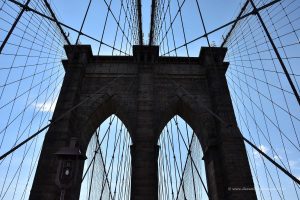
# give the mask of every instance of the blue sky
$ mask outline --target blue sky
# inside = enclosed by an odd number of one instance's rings
[[[300,110],[276,57],[260,27],[256,18],[252,15],[248,21],[244,20],[240,23],[236,33],[230,39],[227,45],[229,49],[226,59],[231,64],[226,75],[239,126],[244,136],[250,139],[265,152],[277,161],[291,170],[296,176],[300,177],[299,145],[298,141],[300,126]],[[12,146],[48,123],[53,111],[64,73],[61,62],[65,57],[63,47],[63,40],[52,24],[29,12],[25,12],[24,16],[21,20],[0,56],[0,119],[1,154],[7,151]],[[281,6],[275,6],[262,14],[280,52],[285,62],[298,91],[300,70],[299,65],[299,54],[300,50],[299,39],[300,32],[299,11],[300,2],[296,0],[283,0]],[[36,164],[43,137],[42,135],[15,153],[13,159],[9,157],[0,163],[0,191],[2,200],[21,197],[27,181]],[[112,45],[116,37],[115,47],[132,54],[121,33],[120,28],[127,33],[129,27],[128,23],[124,23],[125,17],[122,11],[120,17],[120,24],[119,28],[110,13],[107,19],[107,25],[102,35],[107,8],[103,0],[94,0],[82,31],[100,40],[103,36],[103,42]],[[260,180],[260,187],[266,189],[257,195],[264,199],[280,199],[280,195],[284,195],[288,199],[296,199],[296,193],[294,187],[289,179],[270,165],[268,161],[264,162],[257,153],[248,147],[248,153],[253,169],[254,180],[257,185]],[[213,0],[207,1],[199,0],[207,31],[214,29],[233,19],[237,14],[244,1],[238,0]],[[67,0],[51,0],[50,2],[59,20],[79,30],[88,4],[88,0],[81,1]],[[196,7],[195,0],[187,0],[182,9],[182,13],[187,41],[204,34]],[[10,3],[5,3],[1,0],[0,5],[0,38],[1,44],[20,8]],[[147,42],[150,25],[150,11],[151,1],[142,0],[144,41]],[[174,22],[174,31],[176,46],[183,44],[184,40],[179,16]],[[201,39],[188,46],[190,56],[199,56],[200,46],[207,46],[206,39]],[[209,36],[210,42],[219,46],[222,41],[222,36],[227,34],[228,28],[219,31]],[[80,44],[90,44],[95,55],[99,52],[99,44],[81,35]],[[120,0],[112,0],[112,9],[117,19],[120,8]],[[102,44],[99,55],[112,55],[112,49]],[[279,187],[279,178],[284,187],[281,193],[273,192],[269,194],[270,188]],[[76,42],[77,34],[70,30],[65,29],[72,43]],[[43,12],[43,8],[38,0],[32,0],[30,5]],[[172,18],[178,9],[177,1],[172,0],[171,11]],[[178,49],[178,56],[186,56],[186,48]],[[170,31],[168,36],[172,50],[172,36]],[[162,55],[166,49],[166,39],[161,50]],[[17,188],[8,185],[10,181],[14,184],[19,183]],[[255,1],[260,5],[269,1]],[[114,51],[113,55],[120,55],[119,51]],[[29,192],[30,186],[24,191]],[[264,169],[265,164],[269,171]]]
[[[201,4],[201,7],[208,31],[220,26],[232,19],[236,14],[241,2],[240,0],[223,1],[213,0]],[[83,19],[84,14],[88,5],[88,1],[78,1],[76,2],[69,0],[64,1],[52,0],[52,5],[56,9],[58,17],[65,23],[79,30]],[[92,1],[90,12],[87,16],[86,23],[82,31],[96,38],[100,39],[101,37],[107,10],[107,7],[103,1]],[[199,18],[196,6],[195,1],[186,1],[183,7],[183,17],[187,32],[187,39],[192,39],[204,33],[200,21],[195,22],[194,18]],[[148,36],[150,29],[150,15],[151,1],[142,1],[142,11],[143,23],[144,41],[148,41]],[[103,41],[109,44],[113,43],[114,34],[117,27],[113,18],[110,14],[107,21],[108,25],[105,32]],[[223,30],[211,36],[211,41],[215,41],[218,45],[222,40],[221,35],[227,32]],[[81,37],[80,41],[84,44],[92,44],[94,53],[97,53],[98,46],[85,37]],[[112,0],[112,10],[114,10],[116,18],[120,5],[120,1]],[[192,55],[197,56],[201,47],[193,45],[191,47],[192,51]],[[177,36],[176,41],[178,45],[182,42],[182,33],[180,29],[176,33]],[[171,10],[173,17],[178,9],[178,5],[174,3],[171,4]],[[71,41],[76,42],[77,34],[69,30]],[[103,54],[111,54],[111,49],[103,47]],[[176,25],[180,22],[178,17],[175,21]],[[205,39],[200,43],[204,45]],[[76,15],[73,14],[76,9]],[[122,14],[121,21],[122,22],[123,15]],[[108,4],[111,1],[107,0]]]

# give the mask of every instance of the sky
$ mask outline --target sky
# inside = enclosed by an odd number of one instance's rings
[[[201,8],[203,13],[203,17],[206,22],[207,31],[214,29],[233,19],[236,15],[241,3],[240,0],[221,1],[217,0],[211,0],[201,4]],[[61,1],[57,0],[51,0],[52,4],[56,11],[58,17],[65,23],[79,30],[82,23],[82,20],[89,2],[87,1],[79,1],[75,2],[70,0]],[[102,35],[103,27],[107,10],[107,8],[103,1],[92,1],[91,8],[87,16],[85,26],[84,24],[83,32],[87,33],[95,38],[100,39]],[[194,1],[186,1],[182,9],[182,12],[185,25],[187,29],[187,39],[191,39],[204,33],[200,21],[192,20],[196,17],[199,18]],[[142,13],[144,42],[147,42],[150,29],[150,15],[151,1],[144,0],[142,3]],[[107,21],[108,25],[104,33],[103,41],[109,43],[113,43],[113,38],[116,28],[116,24],[112,16],[109,14]],[[222,35],[227,32],[223,30],[211,36],[211,40],[218,44],[222,41]],[[94,46],[92,41],[83,36],[80,40],[82,44],[92,44],[93,52],[97,54],[97,45]],[[118,17],[118,12],[120,5],[119,1],[113,0],[111,5],[114,10],[116,18]],[[178,9],[178,5],[174,2],[171,6],[172,17],[174,16]],[[193,56],[198,56],[200,48],[198,47],[191,46]],[[77,34],[68,30],[71,41],[76,42]],[[111,49],[103,47],[103,54],[111,54]],[[181,30],[175,33],[178,34],[178,42],[182,42]],[[175,23],[180,23],[179,18],[176,18]],[[206,44],[204,39],[201,43]],[[74,10],[76,10],[76,15],[74,15]],[[121,21],[124,17],[122,14]],[[108,4],[111,1],[107,1]]]
[[[300,127],[300,110],[276,57],[263,33],[258,21],[252,15],[249,21],[244,20],[228,42],[228,52],[225,59],[231,63],[226,75],[239,127],[244,136],[253,140],[261,150],[286,167],[290,167],[294,175],[300,178],[299,143],[298,139]],[[54,25],[26,11],[17,27],[0,56],[0,137],[1,141],[0,152],[4,153],[14,145],[48,123],[54,110],[64,73],[60,60],[66,58],[63,48],[64,41],[56,29],[53,29]],[[275,42],[294,81],[299,93],[299,54],[300,50],[299,39],[300,22],[299,18],[300,2],[296,0],[283,0],[281,6],[276,6],[263,13],[264,18]],[[43,138],[43,134],[14,154],[14,158],[9,157],[0,163],[0,188],[0,199],[25,199],[30,189],[30,179],[28,187],[27,179],[34,170]],[[133,53],[125,41],[130,38],[122,37],[121,29],[129,35],[129,26],[123,11],[119,16],[120,0],[112,0],[111,5],[114,17],[109,12],[105,28],[107,8],[104,0],[93,0],[82,31],[87,34],[110,45],[115,44],[115,47],[129,54]],[[300,191],[294,184],[266,161],[262,160],[260,155],[247,146],[255,184],[265,189],[257,193],[263,199],[278,199],[284,195],[288,199],[296,199]],[[244,1],[238,0],[213,0],[207,1],[199,0],[202,13],[207,31],[210,31],[233,19],[237,14]],[[48,0],[60,21],[78,30],[81,26],[84,14],[89,2],[88,0],[75,1],[71,0]],[[187,0],[182,9],[182,14],[187,42],[204,34],[195,2],[194,0]],[[0,0],[0,39],[1,43],[17,15],[18,7]],[[86,37],[81,35],[79,44],[91,44],[94,55],[125,55]],[[172,41],[171,31],[167,36],[171,49],[184,43],[184,34],[179,16],[174,21],[175,47]],[[150,0],[142,0],[144,42],[147,43],[150,26]],[[201,46],[207,46],[206,39],[200,39],[188,46],[189,56],[198,56]],[[229,28],[225,28],[209,36],[209,42],[219,47]],[[63,28],[73,45],[79,35],[69,29]],[[173,0],[170,9],[173,18],[178,8],[177,1]],[[36,0],[32,0],[30,5],[40,11],[45,12]],[[161,56],[167,51],[167,39],[160,47]],[[181,48],[177,50],[178,56],[187,56],[186,48]],[[280,187],[280,181],[284,187],[282,192],[273,192],[274,187]],[[27,184],[26,194],[21,198],[23,190]],[[115,21],[120,17],[120,27]],[[166,29],[170,25],[167,17]],[[19,183],[19,187],[13,187],[15,183]],[[180,128],[185,129],[183,121]],[[170,56],[175,56],[175,52],[171,52]],[[269,1],[254,1],[260,3]],[[179,4],[184,1],[178,0]],[[273,20],[269,20],[270,15]]]

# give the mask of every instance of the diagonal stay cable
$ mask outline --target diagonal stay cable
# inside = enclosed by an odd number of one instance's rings
[[[248,110],[245,106],[243,97],[245,96],[249,99],[251,104],[252,113],[253,114],[249,113],[252,119],[252,115],[255,120],[256,118],[254,110],[253,105],[257,106],[256,103],[254,103],[250,96],[251,96],[250,93],[249,87],[250,89],[251,85],[250,86],[246,77],[245,78],[246,82],[245,82],[238,77],[236,78],[238,78],[239,88],[240,88],[241,81],[245,83],[247,85],[248,91],[248,96],[247,94],[243,95],[244,92],[242,92],[242,104],[244,105],[245,109],[243,110],[248,111]],[[257,92],[259,98],[259,102],[261,109],[258,110],[261,111],[264,117],[265,126],[267,130],[268,136],[267,141],[269,137],[269,141],[271,140],[270,138],[269,131],[266,119],[267,118],[265,114],[264,108],[261,99],[262,94],[259,94],[257,82],[255,81],[256,88],[256,92]],[[278,119],[277,114],[270,89],[269,86],[270,85],[267,85],[269,97],[270,97],[270,101],[272,104],[273,112],[276,120],[273,125],[277,127],[279,127]],[[279,131],[281,140],[285,154],[287,160],[289,160],[286,153],[285,143],[284,143],[282,135],[286,135],[282,133],[280,129],[278,129]],[[261,130],[256,122],[255,123],[257,131],[257,134],[260,145],[261,143],[258,131]],[[264,74],[265,80],[267,80],[267,77],[265,73]],[[289,169],[290,172],[291,170],[289,164],[288,163]],[[263,65],[262,61],[260,59],[261,65]],[[256,42],[254,38],[254,44],[256,44]],[[243,37],[243,41],[245,44],[245,41]],[[259,58],[262,58],[260,57],[262,56],[258,55]],[[250,63],[250,66],[252,66],[252,63]],[[236,82],[232,80],[234,84]],[[260,49],[256,48],[257,51]],[[273,61],[274,65],[276,64]],[[264,135],[266,134],[263,134],[264,138],[265,137]],[[248,50],[247,53],[249,53]],[[233,72],[232,75],[234,75]],[[239,73],[236,74],[239,75]],[[287,167],[285,166],[284,166],[285,168]],[[297,134],[296,137],[297,139]]]
[[[204,30],[204,32],[206,36],[205,35],[209,48],[210,46],[210,44],[209,39],[207,34],[207,30],[205,25],[202,13],[200,7],[199,1],[197,0],[195,0],[197,5],[198,10],[201,20],[202,26]]]
[[[235,21],[232,26],[231,28],[225,37],[221,45],[221,47],[225,47],[224,46],[229,38],[230,38],[231,35],[239,21]],[[246,8],[249,3],[249,1],[247,0],[243,6],[240,11],[240,13],[239,13],[237,18],[240,18],[244,12]]]
[[[100,143],[99,140],[99,133],[97,136],[97,132],[100,132],[96,130],[97,144],[96,143],[97,147],[96,149],[95,149],[93,157],[86,170],[83,174],[84,174],[82,178],[81,182],[83,182],[86,176],[89,171],[91,166],[92,166],[93,162],[95,162],[96,156],[102,144],[102,143],[104,140],[110,129],[111,125],[115,118],[115,116],[112,117],[110,117],[110,118],[109,124],[105,132],[103,137],[102,138]]]
[[[99,56],[101,49],[102,43],[101,43],[103,40],[105,34],[106,26],[107,28],[107,23],[109,15],[109,10],[108,8],[105,16],[105,18],[103,28],[101,35],[100,44],[99,48],[98,49],[98,53],[97,53]],[[108,7],[109,9],[112,3],[112,0],[110,0],[109,3]],[[118,25],[117,27],[119,27]]]
[[[34,13],[39,15],[45,18],[54,22],[56,22],[55,19],[52,18],[34,9],[19,2],[14,0],[7,0],[21,7],[26,9],[28,11],[34,12]],[[127,53],[119,49],[115,48],[108,44],[93,37],[83,32],[81,32],[81,35],[86,37],[90,39],[99,43],[101,43],[106,46],[110,48],[118,51],[126,55],[128,55]],[[80,33],[80,31],[70,26],[58,21],[57,23],[62,26],[71,30],[77,33]]]
[[[279,164],[270,157],[259,148],[246,138],[241,134],[240,135],[240,139],[248,144],[262,155],[274,165],[278,168],[285,174],[290,177],[293,181],[300,185],[300,180],[298,179],[292,174]],[[204,109],[222,124],[227,128],[229,128],[231,127],[238,130],[239,132],[239,128],[232,124],[229,124],[225,121],[217,114],[214,112],[209,108],[193,98],[191,98],[192,100],[197,102],[199,106],[203,108]],[[179,85],[174,81],[171,82],[178,88],[181,88],[187,96],[191,96],[191,95],[183,86]]]
[[[172,21],[169,26],[168,29],[162,38],[159,45],[161,45],[165,38],[166,36],[167,38],[167,35],[171,27],[175,21],[181,9],[186,1],[187,0],[183,0],[183,1],[179,7],[173,19],[172,20]]]
[[[68,45],[71,45],[71,43],[68,38],[68,37],[62,28],[55,15],[52,9],[51,8],[51,7],[47,0],[44,0],[44,2],[51,15],[55,21],[55,22],[57,25],[60,31]]]
[[[90,7],[90,6],[92,2],[92,0],[89,0],[89,2],[84,16],[80,29],[76,40],[75,44],[78,44],[80,36],[81,36],[81,33],[86,20],[86,18],[88,14]]]
[[[98,137],[97,142],[97,146],[98,146],[96,150],[94,152],[93,158],[90,163],[89,163],[87,168],[85,172],[82,174],[84,174],[82,178],[82,182],[84,180],[93,162],[93,160],[95,160],[97,152],[98,154],[99,152],[99,151],[103,142],[104,142],[104,140],[108,134],[110,130],[110,127],[116,116],[115,114],[110,120],[109,125],[104,134],[101,140],[99,141],[100,138]],[[128,90],[133,86],[134,82],[133,80],[130,85],[129,85],[127,90]],[[116,114],[118,111],[117,109]],[[101,135],[97,135],[99,136]]]
[[[118,21],[120,21],[122,12],[122,8],[124,8],[124,3],[123,1],[125,0],[121,0],[121,4],[118,16]],[[119,26],[117,26],[116,29],[114,38],[113,47],[115,47],[118,33],[119,31]],[[125,18],[124,22],[125,21],[124,23],[126,23],[127,17],[127,13],[125,13]],[[114,55],[114,49],[112,52],[112,55]]]
[[[171,0],[168,0],[168,3],[166,8],[164,11],[165,4],[163,4],[162,12],[163,11],[165,12],[161,13],[160,14],[159,21],[161,21],[161,23],[160,24],[155,26],[156,28],[156,35],[159,36],[161,35],[159,34],[163,34],[162,30],[164,29],[162,29],[164,22],[166,25],[166,16],[170,9],[170,4]],[[168,30],[167,29],[166,27],[165,29],[166,33],[168,32],[171,27],[171,30],[173,30],[173,26],[170,26]],[[170,25],[172,20],[172,19],[170,16]],[[156,45],[156,41],[155,39],[155,43]],[[161,15],[162,14],[164,15]]]
[[[174,169],[172,169],[172,166],[174,166],[174,168],[176,168],[177,164],[176,157],[173,156],[173,164],[172,163],[170,160],[171,155],[170,146],[172,145],[166,145],[166,143],[170,144],[170,142],[166,141],[168,131],[167,129],[167,132],[163,130],[163,131],[167,133],[163,133],[163,136],[161,140],[160,140],[162,148],[164,151],[161,152],[164,159],[162,159],[162,163],[166,168],[168,174],[169,174],[168,178],[168,182],[170,182],[171,184],[171,186],[172,196],[174,200],[174,189],[172,185],[173,179],[174,179],[173,177],[175,176],[175,183],[174,184],[176,188],[178,186],[177,171],[178,170]],[[165,147],[167,146],[168,148]],[[180,176],[179,174],[178,176]]]
[[[60,116],[54,120],[49,123],[49,124],[45,126],[35,133],[17,145],[12,148],[8,151],[2,155],[0,156],[0,160],[4,159],[7,156],[19,148],[32,139],[51,126],[51,125],[56,123],[65,117],[72,111],[79,107],[80,106],[84,103],[91,99],[97,98],[97,96],[93,96],[99,93],[105,89],[109,86],[113,85],[115,82],[117,80],[123,76],[124,75],[119,75],[119,76],[115,78],[110,82],[106,85],[102,87],[98,90],[92,95],[89,95],[83,100],[77,104],[75,105]]]
[[[187,158],[185,162],[184,168],[182,174],[180,182],[180,184],[177,191],[176,200],[178,200],[180,189],[183,184],[184,180],[184,173],[186,169],[188,162],[188,157],[189,157],[191,152],[190,150],[192,142],[192,139],[191,141],[188,148],[188,153]]]
[[[92,164],[93,162],[92,171],[92,172],[89,185],[88,200],[90,200],[91,193],[93,181],[94,174],[96,161],[95,160],[94,158]],[[99,132],[101,130],[98,130],[100,129],[96,130],[96,138],[98,138]],[[95,149],[95,153],[97,148],[98,147],[96,142]]]
[[[170,142],[168,142],[168,147],[166,150],[166,144],[165,146],[166,141],[165,141],[167,136],[166,135],[165,129],[164,128],[160,141],[159,139],[160,145],[160,147],[164,147],[160,149],[160,165],[161,163],[160,170],[162,178],[160,180],[162,189],[165,191],[165,196],[167,196],[169,200],[170,193],[170,189],[171,191],[172,199],[174,200],[174,190],[172,178],[172,171],[175,175],[175,186],[176,188],[178,184],[177,175],[177,170],[173,169],[170,168],[172,168],[172,164],[170,160],[171,156],[170,147]],[[176,157],[173,156],[173,165],[175,168],[176,164]],[[169,188],[169,185],[171,185],[171,188]],[[170,184],[167,183],[171,182],[170,183]],[[168,133],[168,128],[167,131]],[[162,171],[161,169],[162,166]]]
[[[117,150],[117,145],[119,142],[120,137],[122,133],[122,129],[121,131],[119,131],[118,137],[115,141],[113,145],[112,159],[110,160],[107,171],[105,174],[105,177],[102,178],[105,179],[104,184],[102,187],[102,189],[101,193],[102,193],[105,186],[106,186],[106,182],[107,183],[110,189],[110,192],[112,192],[112,187],[109,180],[109,175],[110,173],[112,177],[113,170],[113,168],[114,164],[113,166],[115,156],[116,148]],[[102,155],[102,151],[100,147],[99,150],[100,155]],[[104,162],[105,167],[106,169],[106,158]],[[108,148],[108,144],[106,147],[106,152]],[[116,138],[117,134],[115,131],[115,136]],[[112,178],[110,179],[112,182]]]
[[[182,13],[182,6],[180,6],[179,0],[177,0],[177,4],[179,8],[179,12],[181,24],[181,26],[184,38],[186,53],[187,53],[187,57],[189,57],[188,44],[187,46],[186,34],[183,20]]]
[[[124,162],[123,155],[126,150],[127,152],[128,146],[125,150],[125,147],[127,143],[127,140],[125,127],[123,133],[123,138],[121,138],[122,143],[121,143],[117,146],[119,147],[117,155],[118,155],[117,160],[117,171],[115,179],[115,185],[113,193],[113,199],[117,198],[116,197],[116,194],[117,192],[120,193],[121,187],[120,189],[121,186],[122,170],[124,167]],[[129,134],[128,131],[127,134]],[[123,151],[122,152],[122,153],[119,152]],[[122,146],[122,151],[121,149]]]
[[[294,84],[292,80],[280,54],[271,36],[269,31],[266,26],[259,12],[259,11],[256,6],[252,0],[249,0],[253,8],[255,13],[259,20],[270,43],[277,57],[278,61],[279,61],[281,66],[292,89],[297,100],[299,105],[300,105],[300,97]]]
[[[103,138],[102,136],[101,142],[97,141],[97,146],[97,148],[95,149],[93,157],[86,170],[84,173],[83,177],[82,178],[81,182],[83,182],[91,166],[94,161],[102,143],[104,140],[104,139],[108,133],[110,128],[111,124],[115,117],[111,118],[110,119],[109,125],[105,132]],[[98,133],[98,138],[97,140],[99,139],[99,135]],[[96,132],[97,134],[97,131]]]
[[[259,107],[245,92],[241,90],[244,95],[253,103],[258,110],[259,111],[267,118],[270,123],[274,125],[279,132],[290,142],[292,146],[294,146],[296,150],[300,151],[300,150],[296,143],[295,145],[293,142],[281,129],[270,117],[271,116],[267,116],[263,111],[262,108]],[[259,91],[255,91],[262,96],[263,96]],[[232,78],[230,78],[233,82],[234,82]],[[274,104],[273,102],[270,103]],[[250,85],[249,87],[251,88]],[[239,88],[241,89],[240,86]]]
[[[169,144],[172,144],[167,146],[171,146],[172,154],[173,152],[174,166],[175,164],[174,168],[176,168],[176,170],[180,179],[183,179],[184,174],[183,171],[184,173],[184,168],[182,166],[182,161],[181,154],[179,154],[180,161],[178,162],[180,162],[181,176],[180,178],[180,175],[179,166],[177,162],[176,156],[174,143],[172,139],[171,141],[170,132],[168,130],[168,125],[167,128],[167,137]],[[184,197],[186,198],[185,186],[183,183],[183,189]],[[170,127],[171,135],[174,135],[172,131],[173,127],[172,129],[172,122],[171,125],[171,129]],[[165,144],[165,140],[163,140],[164,142],[164,149],[166,149]],[[178,190],[180,190],[180,186],[179,185]],[[179,142],[179,137],[178,140]],[[180,145],[179,146],[180,148]],[[170,161],[169,162],[170,164]]]
[[[168,185],[166,182],[166,181],[170,182],[171,187],[170,191],[171,190],[172,199],[174,200],[174,190],[171,171],[175,172],[175,186],[177,186],[177,175],[176,170],[171,170],[171,164],[169,160],[170,156],[167,156],[167,152],[165,148],[162,148],[160,151],[160,156],[159,160],[161,167],[160,165],[159,169],[163,168],[160,170],[162,178],[161,176],[159,180],[161,183],[161,189],[165,189],[165,186],[168,190]],[[164,128],[162,135],[162,136],[159,142],[160,142],[160,146],[164,146],[166,134]],[[175,166],[175,158],[173,156],[174,164]],[[166,192],[169,196],[169,192],[167,190]],[[169,150],[168,152],[168,155],[170,155],[170,151]],[[168,145],[168,151],[169,149],[169,146],[171,145]],[[168,163],[167,161],[168,159]],[[167,179],[166,177],[167,175]],[[164,182],[164,186],[163,184]],[[167,164],[164,164],[165,163]]]
[[[275,153],[278,158],[278,159],[284,167],[286,167],[283,162],[279,155],[275,150],[275,149],[272,144],[265,135],[261,128],[258,126],[256,121],[254,121],[254,118],[251,114],[249,110],[247,109],[245,105],[242,106],[245,108],[245,115],[246,121],[243,116],[239,115],[239,118],[241,118],[243,123],[246,124],[247,130],[249,133],[250,135],[250,129],[248,127],[250,126],[245,122],[248,122],[247,115],[248,113],[250,117],[254,122],[255,124],[255,125],[262,134],[263,136],[270,146],[271,150]],[[241,98],[240,98],[236,95],[236,91],[234,91],[235,94],[237,99],[235,99],[235,101],[236,103],[238,99],[243,105]],[[230,85],[229,83],[229,85],[231,88],[235,86],[234,85]],[[236,83],[235,85],[237,85]]]
[[[181,45],[173,49],[169,52],[164,53],[163,55],[165,55],[181,48],[186,46],[187,45],[199,40],[200,39],[206,37],[211,34],[220,30],[230,25],[235,23],[236,21],[240,21],[240,20],[250,16],[256,13],[256,11],[254,10],[250,12],[227,23],[223,25],[208,32],[206,33],[208,34],[204,34],[193,39],[184,44]],[[275,0],[265,5],[258,8],[257,7],[257,11],[259,11],[271,6],[280,1],[282,0]]]
[[[114,14],[111,9],[111,5],[109,4],[108,3],[106,0],[104,0],[105,5],[106,5],[108,10],[111,14],[117,25],[118,26],[125,37],[126,39],[130,44],[132,47],[132,44],[129,39],[127,35],[126,36],[125,32],[120,25],[120,24],[117,19],[115,15]]]
[[[13,24],[8,32],[8,33],[4,39],[0,47],[0,53],[1,55],[2,51],[4,48],[6,44],[6,43],[9,39],[11,35],[14,30],[14,29],[17,25],[17,24],[21,18],[23,14],[26,10],[26,6],[28,6],[30,2],[30,0],[27,0],[24,6],[16,18]]]
[[[188,150],[188,154],[187,159],[190,156],[192,164],[193,164],[196,169],[197,174],[199,177],[203,187],[204,187],[204,189],[208,197],[209,197],[207,189],[205,186],[204,181],[203,181],[201,176],[194,161],[194,160],[191,155],[191,147],[192,143],[195,133],[193,132],[192,138],[190,142],[189,141],[189,145],[188,147],[184,140],[182,133],[180,130],[179,126],[178,125],[177,118],[175,122],[177,128],[177,132],[179,133],[181,137],[184,142],[187,152]]]
[[[99,154],[100,154],[103,163],[105,166],[105,159],[103,159],[103,154],[102,153],[101,146],[104,141],[106,137],[109,133],[111,129],[111,126],[113,122],[116,117],[116,115],[113,115],[110,119],[109,124],[103,136],[102,137],[101,141],[98,140],[100,139],[99,136],[100,136],[99,131],[96,131],[97,138],[96,143],[96,148],[95,148],[92,160],[90,161],[87,168],[83,174],[83,176],[81,180],[82,183],[91,169],[91,166],[93,171],[94,164],[96,161],[96,155]],[[101,195],[100,199],[102,199],[102,195],[104,191],[104,186],[105,188],[107,182],[108,186],[110,193],[110,199],[114,199],[113,196],[114,196],[112,193],[112,187],[109,181],[108,174],[109,176],[111,166],[113,161],[112,159],[108,171],[107,171],[104,165],[104,175],[102,181],[103,182],[101,191]],[[114,148],[114,152],[115,152],[117,144],[115,143],[118,142],[123,129],[121,128],[120,132],[119,133],[118,140],[115,140]],[[127,92],[133,86],[135,81],[133,80],[129,85],[126,90]],[[92,194],[91,193],[91,184],[90,187],[88,195]],[[108,147],[108,145],[107,144],[106,147],[106,151]],[[105,155],[104,155],[105,158],[107,156]],[[124,125],[122,124],[121,124],[122,126]],[[116,113],[118,112],[117,110]],[[111,174],[112,176],[112,171]]]

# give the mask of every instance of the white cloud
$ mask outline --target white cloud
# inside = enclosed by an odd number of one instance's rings
[[[264,145],[260,145],[259,148],[262,152],[267,153],[269,150],[269,148]],[[256,159],[260,158],[260,153],[258,151],[254,151],[254,156]]]
[[[263,145],[260,145],[259,148],[262,152],[267,153],[269,150],[269,148]]]
[[[297,161],[294,160],[290,160],[289,163],[291,167],[293,167],[297,165]]]
[[[290,159],[289,164],[291,168],[291,169],[295,170],[299,170],[300,169],[300,165],[299,161],[295,160],[291,160]]]
[[[37,103],[35,106],[39,111],[44,112],[54,112],[55,107],[57,102],[57,99],[56,99],[52,101],[48,101],[41,103]]]
[[[275,159],[273,160],[281,160],[283,158],[279,155],[277,156],[276,154],[273,158]]]

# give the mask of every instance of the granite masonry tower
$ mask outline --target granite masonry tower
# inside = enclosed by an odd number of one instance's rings
[[[53,123],[46,134],[30,196],[30,200],[56,200],[60,199],[73,200],[79,199],[86,149],[93,134],[98,126],[108,117],[113,114],[120,118],[130,133],[133,143],[131,147],[132,166],[131,189],[131,200],[158,200],[158,166],[157,162],[159,149],[157,144],[160,133],[168,121],[176,115],[182,117],[194,130],[201,144],[204,155],[203,159],[205,163],[209,200],[256,200],[255,190],[232,190],[232,188],[254,188],[253,182],[244,144],[241,138],[241,134],[236,127],[236,122],[225,76],[228,65],[224,60],[226,48],[206,47],[201,49],[199,57],[159,57],[158,46],[133,46],[133,56],[93,56],[91,47],[86,45],[65,46],[67,58],[63,63],[66,73],[52,121]],[[214,115],[218,116],[225,121],[227,126],[220,122]]]

